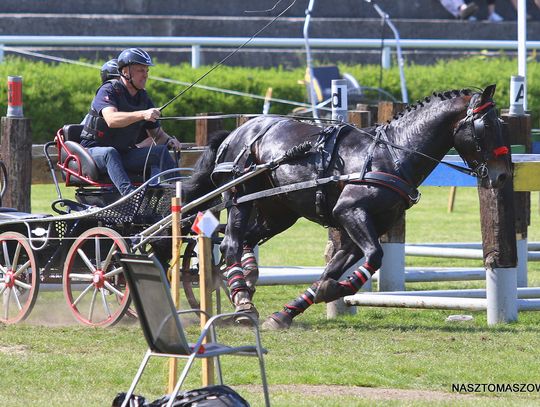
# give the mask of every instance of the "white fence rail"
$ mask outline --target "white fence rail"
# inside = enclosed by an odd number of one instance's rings
[[[195,37],[131,36],[66,36],[0,35],[0,58],[3,53],[3,45],[16,46],[43,46],[47,45],[70,46],[138,46],[142,47],[155,46],[176,47],[181,46],[192,48],[192,66],[197,67],[200,60],[200,53],[203,47],[239,47],[248,41],[250,37]],[[508,40],[460,40],[438,39],[400,39],[400,47],[411,49],[471,49],[518,50],[518,41]],[[342,48],[357,49],[364,48],[379,49],[381,45],[381,39],[367,39],[345,38],[338,39],[316,38],[310,38],[310,47],[315,48],[326,48],[337,49]],[[303,38],[262,38],[254,38],[244,46],[254,48],[296,48],[303,49],[305,45]],[[384,49],[396,49],[396,39],[384,39]],[[526,49],[540,49],[540,41],[527,41]]]

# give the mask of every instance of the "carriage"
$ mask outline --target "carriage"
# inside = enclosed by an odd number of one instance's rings
[[[70,310],[80,323],[91,326],[109,326],[118,322],[124,314],[131,313],[128,289],[121,269],[112,257],[114,252],[150,252],[165,253],[162,258],[170,258],[171,242],[171,199],[175,194],[174,181],[185,178],[191,169],[177,168],[147,180],[139,174],[129,174],[137,188],[124,198],[120,196],[109,179],[99,174],[91,156],[78,142],[82,125],[67,125],[57,131],[55,139],[43,146],[59,197],[51,206],[56,215],[27,213],[4,207],[0,209],[0,314],[0,323],[16,323],[28,317],[36,301],[40,286],[50,289],[62,289]],[[194,270],[195,243],[194,239],[188,239],[181,261],[186,276],[183,280],[190,303],[195,301],[190,276],[198,274]],[[75,200],[63,199],[53,166],[57,166],[67,187],[76,187]],[[7,179],[5,167],[0,166],[4,191]],[[59,158],[53,164],[54,151]]]

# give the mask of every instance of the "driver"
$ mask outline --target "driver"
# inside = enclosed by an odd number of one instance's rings
[[[169,135],[159,125],[160,111],[154,105],[144,89],[148,78],[149,66],[153,66],[151,58],[145,51],[139,48],[130,48],[121,52],[118,58],[119,79],[108,80],[99,87],[93,100],[81,136],[81,145],[86,148],[95,161],[100,171],[108,174],[121,195],[126,195],[135,189],[125,170],[133,172],[143,172],[147,165],[150,169],[150,176],[177,166],[168,151],[168,147],[179,150],[181,146],[177,139]],[[145,130],[148,137],[136,145],[140,131]]]

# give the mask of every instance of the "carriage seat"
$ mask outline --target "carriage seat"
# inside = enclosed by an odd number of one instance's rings
[[[83,125],[77,124],[72,124],[63,126],[64,143],[62,147],[66,147],[60,149],[60,158],[59,162],[63,163],[68,168],[77,174],[81,174],[82,176],[91,180],[98,181],[100,177],[98,168],[94,160],[85,148],[80,143],[81,139],[80,136],[83,129]],[[66,184],[69,178],[69,185],[82,185],[89,184],[83,178],[66,176]]]
[[[80,144],[83,125],[79,124],[68,124],[58,131],[57,138],[57,146],[59,153],[58,166],[61,170],[67,186],[82,186],[109,187],[113,185],[108,175],[100,172],[94,160],[85,147]],[[133,183],[141,183],[143,180],[142,174],[133,173],[127,172]]]

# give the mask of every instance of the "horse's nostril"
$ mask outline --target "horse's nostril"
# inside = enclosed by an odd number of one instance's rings
[[[506,182],[507,176],[506,174],[501,174],[497,177],[497,181],[498,185],[502,185]]]

